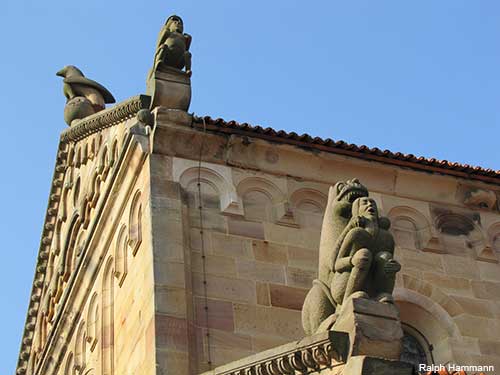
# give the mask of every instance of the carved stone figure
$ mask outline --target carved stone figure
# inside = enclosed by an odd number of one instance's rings
[[[63,92],[67,100],[64,113],[64,117],[67,124],[70,125],[72,121],[84,118],[105,108],[105,103],[114,103],[115,100],[113,96],[105,87],[93,80],[86,78],[82,72],[77,67],[69,65],[57,72],[56,75],[63,77]]]
[[[318,329],[320,324],[335,313],[336,307],[336,303],[333,299],[330,290],[330,286],[333,279],[333,263],[336,256],[334,253],[336,243],[336,239],[340,236],[351,217],[352,209],[352,204],[357,198],[368,196],[368,190],[356,179],[343,182],[339,182],[329,189],[328,201],[323,220],[320,243],[319,254],[319,266],[318,279],[314,280],[312,288],[308,293],[305,300],[302,311],[302,320],[304,331],[308,334],[314,334]]]
[[[390,220],[379,215],[375,201],[369,198],[367,189],[356,179],[344,182],[340,182],[330,189],[328,202],[323,222],[320,245],[318,280],[313,281],[313,286],[306,297],[302,311],[303,330],[308,334],[312,334],[329,329],[335,321],[342,305],[349,297],[373,298],[381,302],[392,302],[392,293],[394,286],[396,272],[400,270],[400,265],[393,259],[394,249],[394,240],[389,231]]]
[[[191,77],[191,54],[189,50],[192,38],[189,34],[182,33],[184,29],[182,19],[176,15],[172,15],[167,20],[164,26],[161,30],[157,40],[154,67],[154,71],[161,64],[181,70],[185,67],[187,75]]]
[[[184,28],[182,19],[176,15],[172,15],[167,20],[160,32],[157,40],[156,49],[153,66],[148,75],[147,82],[147,94],[151,96],[152,100],[150,109],[160,106],[170,109],[186,111],[186,113],[189,108],[191,97],[191,54],[189,50],[192,39],[190,35],[183,33]]]
[[[352,218],[337,241],[335,252],[337,256],[333,261],[334,274],[331,286],[331,294],[337,306],[342,305],[347,298],[354,296],[364,298],[374,298],[381,302],[393,302],[392,293],[395,281],[395,274],[402,268],[393,257],[394,251],[394,240],[389,231],[390,222],[385,218],[379,218],[377,206],[374,200],[367,197],[362,197],[355,200],[352,206]]]

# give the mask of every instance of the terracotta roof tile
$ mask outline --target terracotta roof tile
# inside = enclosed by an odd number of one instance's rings
[[[487,182],[498,184],[500,183],[500,170],[494,170],[490,168],[486,168],[442,160],[434,158],[418,157],[412,154],[404,154],[400,152],[392,152],[388,150],[381,150],[377,147],[371,148],[365,145],[360,145],[350,144],[340,140],[336,141],[329,138],[324,139],[306,134],[299,135],[294,132],[287,132],[283,130],[276,130],[269,127],[265,128],[258,125],[253,126],[247,123],[239,123],[235,121],[226,121],[220,118],[214,119],[208,116],[203,117],[195,117],[195,123],[201,124],[204,120],[209,130],[218,131],[229,133],[235,132],[239,134],[244,133],[249,136],[259,137],[278,142],[286,143],[314,148],[320,148],[325,151],[344,154],[348,153],[351,156],[393,164],[420,170],[425,170],[445,174],[449,174],[461,177],[481,180]]]

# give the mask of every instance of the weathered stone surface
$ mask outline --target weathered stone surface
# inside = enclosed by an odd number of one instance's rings
[[[184,263],[174,262],[155,262],[154,265],[156,279],[157,285],[167,286],[174,287],[185,288],[186,284],[185,278]]]
[[[195,228],[190,230],[190,236],[189,234],[190,241],[190,246],[192,250],[196,251],[201,252],[202,242],[203,237],[203,243],[204,249],[206,253],[213,253],[213,248],[211,244],[211,238],[212,238],[210,230],[204,230],[202,234],[199,228]],[[216,233],[215,231],[215,235],[219,235]]]
[[[288,265],[293,268],[298,268],[303,269],[312,270],[316,271],[318,267],[319,255],[318,251],[309,249],[292,246],[288,246]]]
[[[156,314],[155,318],[156,326],[156,337],[159,346],[166,349],[167,348],[171,350],[182,351],[187,351],[188,347],[187,324],[186,319],[178,318],[161,314]]]
[[[255,336],[262,335],[272,335],[290,339],[298,339],[302,337],[303,333],[300,324],[300,312],[292,310],[272,307],[268,307],[245,304],[234,304],[235,328],[235,332],[240,333],[249,334]]]
[[[480,262],[478,262],[478,264],[481,280],[497,282],[500,282],[500,265],[496,263]]]
[[[473,292],[475,297],[483,299],[500,300],[500,283],[493,282],[479,281],[472,281],[472,286]]]
[[[478,265],[474,262],[472,262],[470,258],[466,257],[448,255],[444,255],[442,260],[446,273],[454,277],[459,277],[476,280],[480,279]]]
[[[348,333],[350,338],[350,356],[355,356],[362,355],[395,360],[399,360],[401,349],[401,341],[403,334],[399,320],[399,315],[396,307],[390,304],[385,304],[365,299],[357,298],[352,298],[343,306],[332,329],[336,331]]]
[[[319,267],[320,232],[317,223],[329,186],[345,178],[362,177],[382,212],[399,224],[406,217],[420,233],[408,232],[401,238],[406,245],[398,249],[395,257],[404,267],[398,281],[397,305],[401,306],[403,321],[420,330],[433,346],[434,362],[498,363],[500,328],[500,281],[495,258],[483,258],[486,250],[492,254],[499,248],[499,212],[464,208],[454,189],[469,178],[433,175],[318,150],[314,153],[299,147],[268,142],[249,135],[224,134],[232,130],[207,122],[208,131],[203,134],[201,120],[182,111],[157,107],[154,111],[155,124],[149,129],[151,117],[135,116],[136,100],[119,104],[115,110],[93,115],[64,132],[44,232],[26,333],[23,337],[21,367],[33,367],[34,353],[45,356],[37,373],[55,374],[81,359],[75,350],[86,339],[86,371],[109,365],[110,349],[114,348],[114,374],[195,374],[208,369],[208,350],[214,366],[271,348],[272,355],[283,353],[275,347],[303,336],[298,308]],[[475,247],[480,239],[439,234],[428,207],[435,204],[449,205],[459,215],[478,216],[476,222],[484,232],[484,250]],[[362,333],[386,338],[388,331],[383,312],[359,309],[352,314]],[[65,245],[74,233],[78,254],[66,273],[63,285],[52,282],[49,260],[65,254]],[[248,212],[254,220],[243,220],[243,201],[251,185],[265,191],[269,212],[257,212],[261,202]],[[139,188],[142,205],[142,243],[135,249],[138,222],[131,223],[131,200]],[[197,189],[198,156],[202,145],[202,223],[199,216]],[[85,212],[85,228],[72,232],[69,227],[76,199],[79,215]],[[103,301],[109,302],[109,274],[113,282],[113,323],[103,311]],[[200,229],[203,223],[206,272],[203,276]],[[55,338],[47,349],[41,333],[45,330]],[[50,306],[52,287],[56,286],[58,305]],[[94,324],[91,312],[97,302],[99,322]],[[203,280],[207,279],[208,308],[206,312]],[[320,370],[321,374],[334,375],[333,368]],[[477,182],[477,188],[499,189]],[[92,197],[84,206],[78,197]],[[114,327],[113,341],[107,332]],[[124,260],[123,247],[129,251]],[[47,320],[45,307],[52,316]],[[335,364],[340,372],[344,364]]]
[[[115,100],[111,93],[103,86],[96,82],[85,77],[81,71],[74,66],[68,65],[55,74],[64,78],[63,93],[67,99],[67,103],[64,112],[64,119],[69,126],[75,120],[84,118],[105,108],[105,103],[114,103]]]
[[[270,306],[270,297],[269,284],[267,283],[260,282],[256,282],[256,284],[257,304],[266,306]]]
[[[252,245],[254,256],[257,261],[279,264],[286,265],[287,263],[287,250],[286,246],[281,245],[265,241],[261,241],[253,240]]]
[[[423,252],[419,252],[409,251],[402,250],[400,256],[401,261],[404,266],[404,270],[409,269],[414,269],[419,271],[423,271],[440,273],[444,271],[442,263],[442,256],[437,254]]]
[[[374,375],[378,374],[389,375],[414,375],[412,365],[404,362],[387,360],[379,358],[375,358],[364,356],[357,356],[350,358],[343,370],[343,374],[356,375]]]
[[[146,93],[152,97],[152,102],[151,107],[152,109],[158,106],[162,106],[171,109],[175,109],[183,111],[188,111],[191,99],[191,82],[190,77],[183,72],[166,67],[162,67],[152,73],[151,77],[148,79]]]
[[[294,310],[301,310],[305,298],[307,293],[307,289],[294,288],[292,287],[281,285],[271,284],[269,285],[270,291],[270,299],[271,305],[277,307],[281,307]]]
[[[265,238],[263,224],[261,223],[246,221],[236,219],[228,218],[228,233],[232,235],[247,237],[264,240]]]
[[[472,296],[472,287],[471,280],[465,278],[455,277],[442,273],[424,272],[421,278],[428,283],[435,286],[443,291],[456,295],[468,296]]]
[[[347,346],[347,335],[342,333],[334,332],[324,332],[321,334],[309,337],[260,352],[251,356],[246,357],[230,363],[225,364],[205,373],[205,375],[214,374],[228,374],[243,372],[255,373],[261,370],[268,369],[276,374],[284,374],[298,371],[302,373],[308,373],[315,374],[319,372],[329,374],[339,374],[331,370],[342,366],[342,361],[346,360],[343,356]],[[295,359],[290,362],[290,358]]]
[[[201,253],[193,252],[191,256],[191,268],[193,272],[206,272],[207,274],[224,276],[229,277],[236,277],[236,266],[235,259],[231,257],[222,256],[214,255],[205,255],[205,258],[203,260]]]
[[[212,252],[218,255],[222,255],[239,259],[244,258],[253,259],[253,254],[250,244],[250,240],[236,236],[230,236],[222,234],[216,233],[212,233],[211,239]]]
[[[285,284],[285,275],[284,266],[273,264],[261,262],[253,261],[248,261],[240,258],[237,262],[237,267],[238,277],[243,279],[256,280],[266,282]]]
[[[481,354],[497,356],[499,356],[500,350],[500,341],[497,341],[479,340],[479,347]]]
[[[265,239],[271,242],[275,242],[295,246],[317,250],[318,249],[320,237],[320,232],[316,230],[301,229],[300,231],[295,228],[270,223],[266,223],[264,227],[265,233]]]
[[[184,288],[177,288],[165,286],[156,286],[155,291],[156,312],[164,314],[170,316],[179,317],[181,318],[186,317],[187,308],[186,294]]]
[[[338,314],[345,302],[353,295],[375,299],[381,302],[393,302],[392,294],[396,280],[396,274],[402,267],[394,256],[394,240],[389,230],[391,221],[385,217],[381,217],[375,200],[368,197],[368,190],[356,179],[340,182],[330,188],[321,234],[318,277],[306,297],[302,311],[303,330],[309,335],[328,328],[334,312]]]
[[[466,314],[488,318],[495,318],[495,308],[494,304],[489,301],[484,300],[465,297],[457,296],[452,296],[452,299],[458,303]]]
[[[156,48],[153,71],[163,66],[169,67],[179,71],[186,67],[186,75],[191,76],[191,55],[189,51],[192,38],[189,34],[184,34],[184,25],[181,17],[172,14],[166,21],[159,34],[156,45]]]
[[[252,339],[252,344],[254,352],[258,353],[259,352],[271,349],[284,344],[288,341],[287,339],[279,336],[273,336],[262,334],[261,335],[253,336]]]
[[[499,337],[500,333],[500,324],[498,320],[472,316],[472,315],[463,314],[455,318],[455,321],[460,330],[463,335],[473,337],[480,338],[486,340],[495,340]]]
[[[314,279],[319,275],[316,270],[306,270],[298,268],[291,267],[287,267],[286,272],[286,279],[287,285],[293,286],[301,288],[310,288]]]
[[[187,352],[177,351],[170,350],[158,349],[157,354],[158,367],[163,368],[167,368],[172,371],[179,375],[189,375],[189,360]]]
[[[147,82],[147,94],[152,97],[151,108],[162,106],[171,109],[176,109],[184,111],[188,110],[191,98],[191,84],[190,80],[191,72],[191,54],[189,51],[191,40],[191,36],[183,33],[183,23],[180,17],[173,15],[168,18],[158,37],[153,67],[149,74]],[[186,72],[181,71],[185,66]]]
[[[256,303],[256,298],[255,281],[224,277],[212,275],[207,275],[205,277],[200,273],[193,273],[193,291],[196,295],[201,296],[205,294],[204,281],[206,278],[206,289],[208,297],[211,297],[219,299],[223,299],[237,302]]]
[[[207,298],[197,297],[195,299],[195,321],[198,326],[212,328],[225,331],[234,331],[234,318],[232,302],[225,301]]]

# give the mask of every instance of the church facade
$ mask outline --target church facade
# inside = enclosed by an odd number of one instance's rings
[[[329,187],[340,181],[359,179],[368,189],[382,214],[391,220],[390,230],[396,241],[396,258],[403,268],[397,275],[394,297],[404,331],[402,360],[412,363],[496,366],[500,370],[500,172],[423,158],[226,121],[195,117],[180,109],[168,107],[154,95],[140,95],[74,122],[61,136],[16,374],[98,375],[235,373],[238,361],[253,355],[265,361],[271,349],[304,338],[300,312],[307,293],[318,274],[318,252],[321,228]],[[271,374],[288,373],[280,368]]]

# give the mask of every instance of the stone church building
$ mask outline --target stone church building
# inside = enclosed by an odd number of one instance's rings
[[[263,362],[272,357],[272,349],[304,338],[300,313],[305,296],[318,275],[318,252],[322,222],[330,185],[357,178],[367,187],[383,215],[389,218],[396,245],[395,258],[402,264],[393,293],[404,333],[401,361],[432,364],[492,365],[500,370],[500,172],[345,143],[224,120],[195,117],[163,100],[160,86],[170,80],[157,72],[155,89],[74,121],[61,135],[16,374],[20,375],[106,375],[159,374],[192,375],[209,371],[213,374],[248,374],[246,356]],[[286,366],[269,364],[267,374],[290,374]],[[311,370],[322,363],[319,357],[312,356]],[[178,84],[190,84],[188,75]]]

